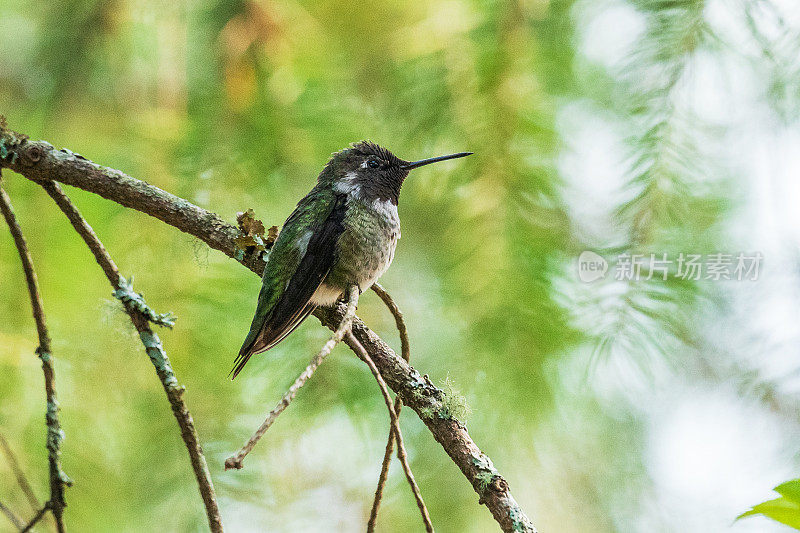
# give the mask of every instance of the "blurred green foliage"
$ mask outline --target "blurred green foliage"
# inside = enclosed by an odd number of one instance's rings
[[[415,368],[464,392],[471,435],[508,480],[516,497],[541,530],[565,532],[635,530],[639,514],[670,522],[641,503],[653,489],[643,450],[649,425],[638,401],[593,383],[630,383],[630,375],[646,390],[681,357],[696,357],[718,290],[697,282],[631,282],[612,294],[576,285],[573,262],[582,249],[705,253],[727,245],[729,209],[742,199],[730,173],[707,149],[720,124],[705,125],[680,98],[690,61],[725,47],[709,25],[706,1],[638,0],[612,2],[439,0],[358,2],[325,0],[160,2],[57,0],[48,3],[0,0],[0,109],[12,128],[138,177],[233,220],[250,207],[266,226],[279,225],[312,185],[329,154],[363,138],[378,142],[410,160],[465,149],[477,154],[462,163],[429,167],[408,179],[399,202],[403,231],[394,264],[382,281],[406,315]],[[233,384],[225,378],[251,319],[260,281],[241,266],[157,221],[78,190],[68,190],[124,272],[158,312],[172,311],[179,317],[175,329],[162,334],[208,457],[228,531],[356,531],[366,524],[389,422],[372,376],[348,350],[338,348],[255,450],[242,472],[223,472],[222,461],[246,439],[328,334],[312,319],[278,347],[257,358]],[[77,531],[204,530],[204,514],[177,429],[152,368],[89,253],[41,189],[8,172],[3,177],[35,255],[53,341],[65,439],[63,465],[76,484],[67,492],[66,525]],[[39,495],[46,494],[43,394],[24,282],[10,238],[0,230],[0,429],[20,455]],[[570,201],[562,160],[571,149],[565,112],[579,106],[616,124],[630,149],[621,166],[623,197],[606,205],[612,229],[598,237],[586,231],[580,216],[591,206]],[[402,421],[413,469],[439,532],[486,531],[497,527],[470,487],[417,418],[405,410]],[[587,57],[585,23],[606,9],[625,9],[643,22],[620,69]],[[381,531],[413,531],[421,527],[413,500],[395,463],[379,518]],[[757,60],[775,105],[789,121],[797,87],[784,68],[793,48]],[[360,301],[359,316],[396,347],[393,317],[369,293]],[[0,500],[23,513],[25,503],[0,460]],[[775,47],[751,13],[751,41],[772,53]],[[591,354],[623,365],[597,369]]]

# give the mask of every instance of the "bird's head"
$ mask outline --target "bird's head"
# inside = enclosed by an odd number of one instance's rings
[[[368,201],[378,200],[391,202],[396,205],[398,201],[401,186],[411,170],[432,163],[471,155],[471,152],[463,152],[410,162],[399,158],[387,149],[368,141],[361,141],[342,151],[335,153],[320,176],[320,180],[330,180],[335,190],[356,196]]]

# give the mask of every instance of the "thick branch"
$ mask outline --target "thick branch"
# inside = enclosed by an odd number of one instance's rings
[[[25,239],[17,220],[8,196],[0,183],[0,208],[10,230],[22,263],[31,302],[33,314],[37,329],[39,344],[36,352],[42,363],[47,405],[46,410],[47,440],[50,487],[50,499],[47,505],[52,513],[59,533],[64,532],[63,511],[65,506],[64,487],[72,483],[62,470],[61,461],[61,443],[64,437],[58,416],[59,408],[55,387],[55,377],[51,353],[50,339],[46,323],[42,300],[32,258]]]
[[[133,299],[120,298],[155,368],[179,425],[205,507],[211,531],[221,533],[223,530],[215,493],[209,470],[201,447],[191,414],[182,398],[185,388],[179,385],[168,357],[157,334],[149,327],[153,313],[148,313],[142,309],[143,301],[138,307]],[[83,239],[95,257],[115,291],[115,295],[129,291],[129,287],[119,273],[118,268],[93,230],[70,200],[63,192],[58,184],[52,181],[44,181],[41,185],[53,199],[68,218],[77,232]]]
[[[22,174],[27,178],[41,183],[54,180],[92,192],[122,205],[150,215],[203,240],[211,247],[226,253],[237,233],[236,229],[216,215],[168,192],[128,176],[122,172],[98,165],[68,150],[57,150],[50,144],[42,141],[36,142],[25,141],[21,146],[10,148],[9,152],[18,154],[19,158],[7,157],[3,165]]]
[[[113,201],[153,216],[183,231],[191,234],[230,257],[235,257],[238,253],[233,241],[238,231],[217,216],[186,201],[115,170],[107,169],[69,152],[55,150],[49,143],[25,141],[6,130],[0,132],[0,143],[4,143],[8,156],[0,161],[0,165],[11,169],[34,181],[55,180],[93,192]],[[373,332],[356,318],[353,323],[353,332],[380,371],[388,385],[421,417],[436,439],[459,467],[480,497],[480,502],[488,507],[504,531],[534,532],[535,528],[511,495],[508,485],[474,443],[463,425],[459,421],[438,415],[442,392],[424,379]],[[336,308],[317,309],[315,314],[327,328],[335,329],[344,314],[343,305]],[[263,261],[239,261],[260,276],[263,269]]]
[[[454,418],[449,417],[442,407],[444,393],[396,354],[383,340],[360,321],[354,321],[352,332],[354,336],[369,354],[386,382],[402,399],[404,404],[409,406],[417,413],[436,439],[470,482],[480,497],[479,502],[487,506],[504,531],[536,532],[534,527],[512,496],[508,484],[494,467],[490,459],[480,451],[470,437],[464,424]],[[324,324],[334,321],[343,313],[342,306],[322,310]],[[348,336],[345,341],[352,349],[357,350]]]

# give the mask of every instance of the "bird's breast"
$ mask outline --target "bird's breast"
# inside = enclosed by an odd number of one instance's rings
[[[345,287],[356,283],[365,291],[388,269],[393,259],[397,242],[400,237],[400,225],[397,207],[390,201],[375,200],[370,202],[352,198],[348,203],[344,223],[345,229],[339,241],[339,257],[329,277],[331,282]]]

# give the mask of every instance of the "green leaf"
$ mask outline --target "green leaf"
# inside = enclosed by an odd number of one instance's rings
[[[797,504],[800,504],[800,479],[796,479],[784,483],[776,487],[774,490],[782,496],[787,499]]]
[[[781,497],[756,505],[750,510],[737,517],[737,520],[742,518],[759,514],[798,530],[800,530],[800,479],[796,479],[782,484],[774,489]]]

